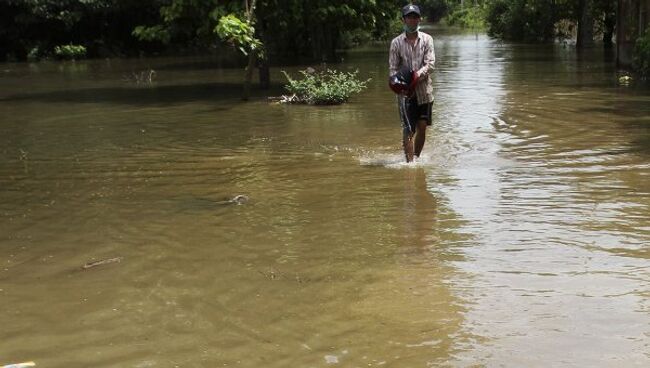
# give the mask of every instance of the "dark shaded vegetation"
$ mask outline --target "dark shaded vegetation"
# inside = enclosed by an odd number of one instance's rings
[[[242,16],[246,11],[244,2],[232,0],[44,0],[5,0],[0,3],[0,60],[21,60],[53,57],[55,47],[65,45],[82,46],[86,48],[88,57],[135,56],[142,54],[194,52],[224,52],[227,48],[214,31],[220,18],[229,14]],[[320,61],[332,61],[336,59],[336,50],[371,40],[391,37],[399,24],[399,7],[407,1],[373,0],[332,1],[318,0],[259,0],[256,6],[253,22],[256,36],[261,40],[270,55],[282,57],[302,57]]]

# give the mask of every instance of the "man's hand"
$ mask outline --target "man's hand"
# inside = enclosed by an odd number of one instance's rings
[[[412,74],[411,82],[409,86],[409,91],[413,92],[414,91],[419,80],[419,76],[417,72],[418,71],[413,71]]]

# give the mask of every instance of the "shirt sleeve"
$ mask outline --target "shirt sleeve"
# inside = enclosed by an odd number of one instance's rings
[[[427,43],[424,55],[424,63],[423,67],[418,70],[417,73],[418,77],[426,76],[432,73],[435,67],[435,53],[434,49],[433,38],[428,37]]]
[[[389,58],[389,75],[393,75],[398,72],[400,60],[398,44],[394,39],[391,43],[390,47]]]

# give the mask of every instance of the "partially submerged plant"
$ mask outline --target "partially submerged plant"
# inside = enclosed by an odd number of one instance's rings
[[[367,88],[367,83],[372,79],[362,80],[358,79],[358,70],[353,72],[342,72],[329,69],[321,72],[317,72],[312,69],[299,71],[303,78],[301,79],[292,79],[287,72],[282,71],[289,82],[285,87],[289,93],[293,94],[295,97],[288,99],[287,102],[291,102],[324,105],[341,104],[347,101],[353,94],[358,93]]]
[[[56,57],[63,59],[69,59],[73,60],[85,57],[86,53],[86,48],[81,45],[77,45],[69,44],[67,45],[59,45],[54,48],[54,53]]]

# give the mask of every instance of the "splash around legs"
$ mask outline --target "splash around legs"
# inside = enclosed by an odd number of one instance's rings
[[[413,134],[406,130],[405,130],[403,134],[403,147],[407,163],[413,161],[414,155],[414,149]]]
[[[426,133],[427,121],[425,120],[419,120],[416,129],[415,134],[408,129],[404,129],[403,134],[403,146],[405,157],[407,162],[412,162],[414,159],[414,157],[420,157],[420,155],[424,146]]]

